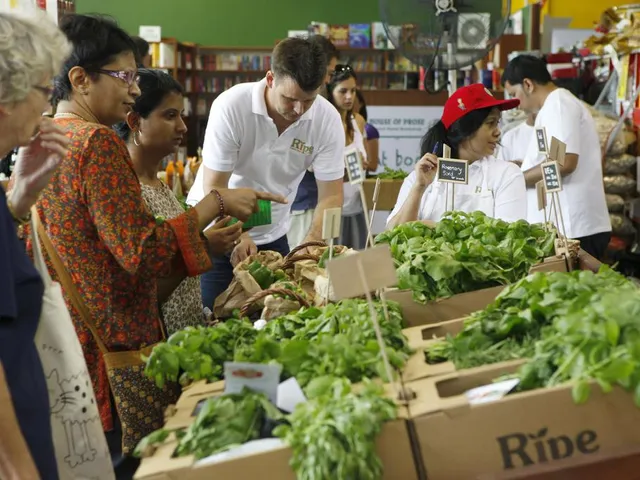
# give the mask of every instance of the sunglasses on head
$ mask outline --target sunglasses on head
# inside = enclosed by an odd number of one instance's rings
[[[354,71],[352,67],[350,65],[346,64],[337,64],[332,74],[333,75],[338,75],[344,73],[353,73]]]

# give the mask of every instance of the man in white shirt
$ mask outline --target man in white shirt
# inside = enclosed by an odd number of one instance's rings
[[[286,237],[290,224],[290,209],[300,183],[306,171],[312,166],[318,187],[318,201],[312,225],[305,241],[321,241],[323,215],[326,208],[341,207],[343,202],[342,183],[344,172],[343,158],[345,137],[339,113],[326,99],[319,95],[326,74],[327,58],[319,43],[300,38],[289,38],[280,42],[272,52],[271,67],[262,81],[237,85],[224,92],[213,102],[204,141],[203,162],[187,200],[189,204],[197,203],[206,193],[219,188],[251,187],[282,195],[288,199],[289,205],[272,204],[272,225],[255,228],[245,233],[230,255],[213,258],[213,269],[200,278],[204,305],[211,308],[217,296],[227,289],[233,277],[233,266],[260,250],[274,250],[284,255],[290,251]]]
[[[509,95],[519,99],[521,108],[528,112],[536,113],[535,128],[545,127],[548,143],[553,136],[567,145],[564,165],[560,167],[563,189],[559,194],[567,237],[579,240],[583,249],[600,260],[605,254],[611,235],[611,225],[606,205],[602,173],[601,147],[595,123],[590,113],[580,100],[568,91],[554,86],[544,60],[529,55],[521,55],[509,62],[501,78]],[[542,179],[540,164],[546,160],[544,155],[538,153],[537,142],[534,134],[529,141],[527,151],[522,166],[527,186],[528,204],[528,221],[533,222],[543,221],[543,212],[538,211],[535,184]],[[563,223],[556,222],[560,229]]]
[[[516,126],[505,132],[502,136],[498,152],[497,158],[501,160],[512,162],[520,166],[527,152],[529,141],[534,134],[534,127],[536,115],[533,113],[529,113],[526,119]]]

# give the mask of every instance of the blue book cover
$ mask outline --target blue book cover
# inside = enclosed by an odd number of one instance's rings
[[[349,24],[349,46],[352,48],[371,48],[371,24]]]

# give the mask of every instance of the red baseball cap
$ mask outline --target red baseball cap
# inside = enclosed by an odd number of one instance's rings
[[[459,88],[453,94],[445,103],[441,120],[447,129],[456,121],[465,115],[475,110],[486,108],[497,108],[502,111],[516,108],[520,103],[519,99],[497,100],[488,89],[481,84],[474,84]]]

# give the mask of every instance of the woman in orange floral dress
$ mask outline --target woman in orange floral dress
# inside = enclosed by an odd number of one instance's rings
[[[68,155],[37,203],[38,211],[48,234],[96,324],[102,340],[110,352],[134,350],[160,341],[162,336],[157,298],[157,277],[172,275],[182,271],[189,275],[197,275],[211,268],[207,246],[218,241],[221,234],[232,243],[241,232],[237,229],[204,230],[216,218],[227,213],[244,221],[257,207],[257,198],[285,202],[281,197],[246,189],[212,191],[201,203],[179,216],[158,225],[143,201],[140,184],[132,165],[127,147],[110,126],[124,120],[139,93],[134,43],[129,36],[112,21],[98,17],[72,15],[64,18],[61,27],[73,45],[73,52],[55,81],[54,101],[58,103],[55,121],[71,140]],[[121,459],[119,422],[112,404],[106,371],[98,347],[76,308],[70,308],[93,382],[102,421],[114,457]],[[136,465],[126,458],[123,463],[113,462],[119,478],[129,478]]]

